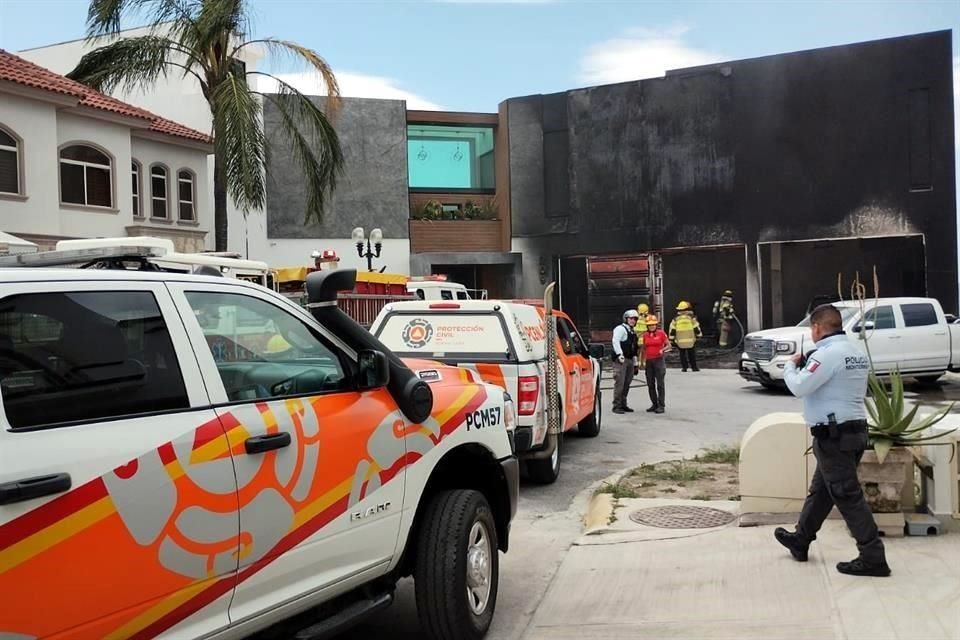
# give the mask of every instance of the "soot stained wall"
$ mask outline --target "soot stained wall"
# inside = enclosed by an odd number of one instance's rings
[[[944,31],[674,71],[661,78],[508,100],[513,233],[542,254],[610,253],[745,242],[755,264],[756,242],[920,233],[925,235],[928,294],[938,297],[947,308],[957,308],[957,264],[951,31]]]

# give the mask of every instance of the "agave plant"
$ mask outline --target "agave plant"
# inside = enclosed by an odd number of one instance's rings
[[[866,408],[870,418],[868,422],[868,436],[877,456],[878,462],[882,464],[890,450],[895,446],[910,446],[940,438],[946,434],[924,435],[923,432],[944,419],[954,407],[954,403],[916,422],[917,413],[921,405],[917,404],[910,410],[905,413],[904,390],[902,377],[897,369],[890,376],[890,388],[871,371],[868,380],[870,395],[865,402]],[[954,429],[946,433],[953,433]]]

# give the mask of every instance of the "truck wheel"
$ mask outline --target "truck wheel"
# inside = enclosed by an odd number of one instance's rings
[[[414,572],[416,601],[419,619],[427,637],[433,640],[478,640],[484,637],[492,621],[497,600],[499,569],[498,544],[495,522],[489,505],[483,494],[474,490],[450,490],[434,495],[424,514],[418,540]]]
[[[918,376],[916,379],[921,385],[926,386],[934,386],[939,380],[943,374],[936,375]]]
[[[551,484],[555,482],[559,476],[560,470],[562,434],[557,434],[557,445],[553,453],[550,457],[537,459],[528,459],[526,463],[529,478],[534,482],[538,484]]]
[[[602,402],[601,391],[598,386],[595,392],[595,400],[592,413],[585,417],[578,425],[578,434],[584,437],[595,437],[600,433],[602,415],[601,412]]]

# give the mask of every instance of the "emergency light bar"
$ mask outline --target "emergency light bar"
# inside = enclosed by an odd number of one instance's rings
[[[139,246],[117,246],[49,251],[26,254],[20,254],[0,257],[0,268],[21,267],[51,267],[77,265],[82,266],[104,260],[110,260],[119,261],[126,260],[143,262],[150,258],[158,258],[164,256],[166,252],[163,248]]]

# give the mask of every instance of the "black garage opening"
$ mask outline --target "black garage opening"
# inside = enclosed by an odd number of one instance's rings
[[[737,314],[746,327],[746,249],[744,244],[661,249],[651,253],[557,257],[558,273],[557,304],[572,317],[579,328],[591,341],[609,343],[613,328],[622,321],[622,312],[646,301],[659,316],[665,329],[668,325],[680,300],[686,300],[693,305],[705,334],[713,336],[712,307],[724,289],[733,289]]]
[[[849,299],[851,286],[858,272],[862,281],[867,285],[867,295],[873,295],[872,274],[875,265],[879,281],[879,295],[883,297],[910,296],[926,296],[924,239],[921,233],[901,236],[889,236],[758,243],[762,317],[764,328],[796,324],[803,318],[811,302],[830,301],[838,296],[838,273],[841,277],[843,298]]]

